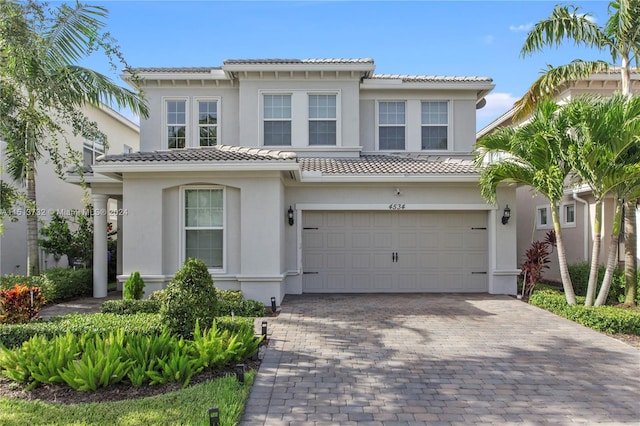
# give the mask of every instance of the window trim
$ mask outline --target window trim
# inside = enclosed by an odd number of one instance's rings
[[[307,147],[331,147],[340,146],[339,141],[339,135],[340,131],[338,118],[340,113],[340,109],[339,107],[340,101],[339,92],[305,91],[306,101],[306,119],[307,129],[306,133],[307,137]],[[336,130],[335,137],[335,144],[328,145],[318,144],[311,145],[310,140],[310,121],[334,121]],[[310,107],[310,103],[309,101],[311,96],[335,96],[335,116],[333,119],[329,118],[311,118],[309,113]]]
[[[294,104],[294,95],[292,91],[264,91],[260,93],[260,142],[261,146],[268,147],[293,147],[294,143],[294,115],[295,111]],[[291,133],[291,140],[289,145],[265,145],[265,121],[274,122],[284,122],[288,121],[290,123]],[[268,119],[265,118],[265,96],[289,96],[291,103],[291,112],[289,118],[275,119],[272,118]]]
[[[84,139],[82,148],[83,164],[84,167],[89,167],[94,165],[97,157],[101,155],[106,154],[107,151],[106,140],[102,139],[100,140],[96,140]],[[91,164],[84,164],[84,158],[85,150],[91,151]],[[97,149],[96,146],[97,145],[101,146],[102,150]]]
[[[551,210],[550,205],[539,205],[535,207],[536,229],[553,229],[553,221],[551,215]],[[539,213],[541,210],[546,210],[547,223],[542,225],[541,221],[541,217]]]
[[[168,143],[168,133],[167,129],[169,125],[168,120],[168,102],[185,101],[185,148],[189,147],[190,135],[190,106],[189,97],[183,97],[169,96],[162,98],[162,139],[163,149],[182,149],[180,148],[169,148]]]
[[[407,129],[408,113],[408,99],[380,99],[376,100],[375,107],[375,143],[376,151],[384,152],[388,152],[407,151],[408,143],[408,133]],[[380,125],[380,103],[403,103],[405,107],[404,110],[404,124],[402,124],[404,131],[404,149],[400,150],[398,149],[380,149],[380,127],[399,127],[401,126],[396,124],[392,125]]]
[[[186,214],[185,210],[186,202],[186,191],[191,190],[205,189],[210,190],[222,190],[223,210],[222,218],[223,219],[221,228],[223,232],[222,245],[222,268],[212,268],[208,267],[208,272],[221,274],[226,273],[227,269],[227,219],[227,208],[228,204],[226,187],[218,185],[184,185],[179,187],[180,194],[179,197],[179,227],[178,231],[179,235],[178,244],[178,263],[177,268],[180,268],[184,263],[186,259]]]
[[[194,113],[192,118],[195,137],[193,141],[188,141],[187,147],[203,148],[207,148],[210,146],[200,146],[200,126],[198,116],[199,118],[199,102],[217,102],[217,109],[216,113],[217,117],[216,130],[216,146],[221,145],[221,136],[222,132],[221,119],[221,96],[193,96],[193,109]]]
[[[451,127],[452,101],[443,99],[439,100],[433,99],[421,99],[420,102],[420,151],[429,152],[437,152],[450,151],[451,131]],[[422,129],[425,127],[441,127],[446,126],[447,144],[446,148],[442,149],[426,149],[422,148]],[[446,125],[440,124],[424,124],[422,121],[422,109],[424,103],[445,103],[447,108],[447,121]]]
[[[577,226],[577,222],[576,218],[577,212],[576,208],[577,209],[575,201],[568,201],[570,202],[566,202],[562,203],[561,208],[561,223],[562,227],[568,228],[575,227]],[[568,206],[573,206],[574,213],[573,215],[573,219],[575,219],[571,222],[567,221],[566,214],[566,207]]]

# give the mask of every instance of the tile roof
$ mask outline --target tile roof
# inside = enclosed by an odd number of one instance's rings
[[[376,175],[403,174],[420,175],[461,174],[477,174],[478,170],[471,160],[466,160],[417,155],[364,155],[358,158],[303,158],[299,159],[301,170],[305,172],[320,172],[324,175]]]
[[[176,149],[147,152],[137,152],[128,154],[106,155],[98,157],[96,164],[117,163],[179,163],[192,162],[196,163],[211,162],[222,162],[226,161],[233,162],[279,161],[296,162],[297,157],[295,153],[289,152],[257,148],[252,148],[220,145],[213,147]]]
[[[420,83],[427,82],[491,82],[494,80],[488,77],[468,76],[439,76],[417,75],[386,74],[375,74],[367,79],[390,80],[396,80],[400,79],[404,82],[416,82]]]
[[[221,70],[221,67],[215,67],[210,67],[148,67],[134,68],[133,70],[139,73],[201,73],[205,74],[209,73],[213,70]]]
[[[356,64],[360,63],[369,64],[373,64],[373,59],[369,58],[319,58],[297,59],[290,59],[269,58],[265,59],[228,59],[224,61],[224,65],[241,64],[243,65],[248,64]]]

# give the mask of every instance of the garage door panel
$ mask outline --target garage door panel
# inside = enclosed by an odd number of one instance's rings
[[[346,248],[345,239],[345,234],[337,232],[331,232],[327,234],[327,240],[326,244],[327,248],[336,249],[342,249]]]
[[[303,229],[302,255],[303,271],[319,273],[303,275],[303,292],[309,292],[466,292],[470,291],[481,292],[487,291],[487,212],[399,212],[395,211],[369,212],[333,212],[303,212],[303,227],[316,229]]]

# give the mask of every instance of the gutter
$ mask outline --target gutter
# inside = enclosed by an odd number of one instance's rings
[[[586,262],[589,258],[588,250],[589,244],[588,240],[589,230],[589,203],[585,200],[579,197],[578,197],[576,189],[572,193],[573,199],[583,204],[584,207],[583,212],[583,216],[584,228],[583,233],[584,237],[583,252],[583,257]]]

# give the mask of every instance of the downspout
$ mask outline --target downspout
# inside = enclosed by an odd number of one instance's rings
[[[589,242],[588,238],[589,232],[589,204],[585,199],[579,198],[575,189],[572,194],[574,200],[579,202],[583,204],[584,208],[583,209],[583,215],[584,229],[583,233],[584,237],[583,257],[586,263],[589,259]]]

